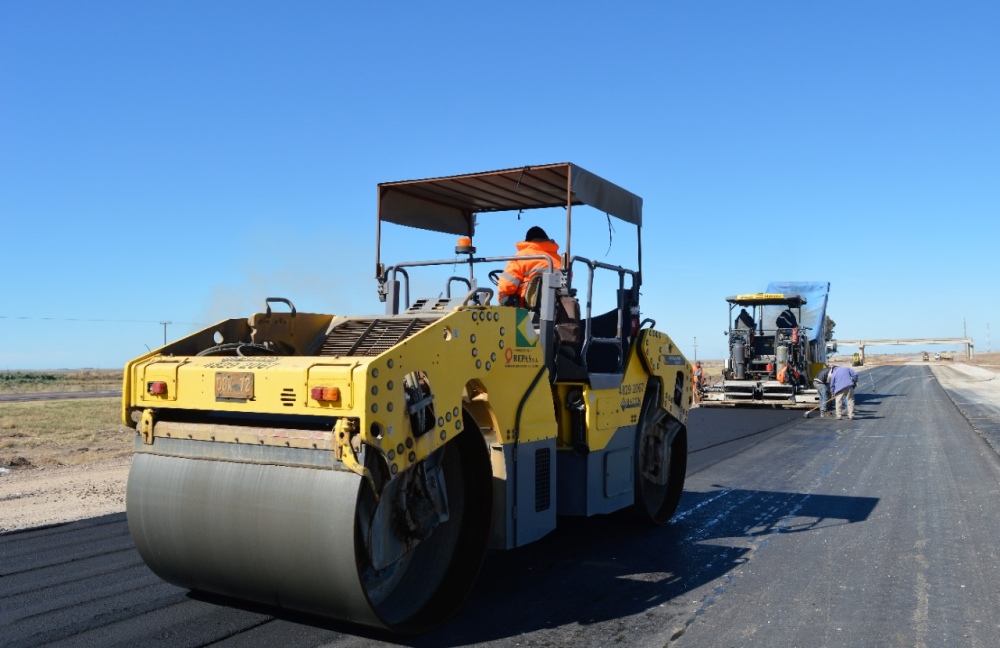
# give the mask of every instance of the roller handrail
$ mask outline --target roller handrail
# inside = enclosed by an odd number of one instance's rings
[[[625,275],[631,275],[633,280],[633,289],[638,285],[639,271],[627,269],[623,267],[592,260],[575,255],[570,261],[570,267],[574,263],[580,262],[587,267],[587,290],[585,316],[584,339],[580,355],[585,367],[587,366],[587,354],[592,344],[616,344],[621,345],[623,341],[625,314],[621,302],[617,307],[617,338],[592,338],[592,310],[593,288],[595,270],[599,269],[611,271],[618,275],[619,283],[619,296],[624,290]],[[624,350],[620,350],[618,358],[617,374],[624,370],[623,364]]]
[[[470,290],[474,290],[473,282],[465,277],[452,276],[447,279],[446,287],[445,296],[450,299],[451,297],[451,284],[453,281],[457,281],[465,283]]]
[[[462,306],[468,305],[473,297],[479,294],[486,294],[485,303],[476,305],[487,305],[494,295],[493,289],[488,287],[482,288],[476,287],[467,293],[462,302]]]
[[[466,259],[457,258],[423,261],[402,262],[395,265],[386,267],[378,278],[380,284],[390,279],[396,280],[396,274],[401,272],[406,278],[405,309],[410,307],[409,278],[404,269],[405,268],[438,266],[443,265],[453,265],[460,263],[474,264],[507,262],[513,260],[530,260],[534,259],[544,261],[547,265],[548,272],[554,272],[554,265],[552,259],[547,255],[512,255],[510,256],[488,257],[470,257]],[[469,279],[474,281],[474,275]]]
[[[271,309],[270,305],[272,302],[279,303],[283,303],[289,307],[291,316],[294,317],[296,314],[296,309],[290,300],[286,298],[276,297],[267,297],[265,300],[266,314],[271,316]]]

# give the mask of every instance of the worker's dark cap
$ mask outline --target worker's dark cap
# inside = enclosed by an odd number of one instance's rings
[[[527,232],[525,236],[525,241],[545,241],[549,240],[549,238],[545,231],[541,228],[537,226],[532,226]]]

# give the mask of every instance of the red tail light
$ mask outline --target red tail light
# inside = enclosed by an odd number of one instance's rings
[[[338,387],[326,387],[320,386],[318,387],[313,387],[310,392],[312,399],[319,401],[335,401],[340,400],[340,392]]]
[[[147,390],[149,394],[158,395],[165,395],[167,392],[167,383],[163,381],[152,381],[147,384]]]

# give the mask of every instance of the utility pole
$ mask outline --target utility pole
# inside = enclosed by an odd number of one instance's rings
[[[160,323],[163,327],[164,328],[164,332],[163,345],[166,346],[167,342],[167,326],[173,323],[170,321],[161,321]]]
[[[697,338],[695,335],[694,340],[694,360],[697,361]]]

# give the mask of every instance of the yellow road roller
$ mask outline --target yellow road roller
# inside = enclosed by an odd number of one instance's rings
[[[632,268],[581,256],[570,248],[574,211],[633,226],[641,243],[642,199],[573,164],[562,163],[378,185],[375,279],[385,313],[362,316],[298,312],[288,298],[265,298],[261,312],[219,322],[132,361],[125,368],[122,416],[137,432],[127,488],[127,523],[142,560],[160,577],[181,587],[408,634],[427,632],[450,618],[472,587],[488,549],[511,549],[537,540],[555,529],[560,516],[590,516],[627,510],[657,524],[671,519],[682,494],[687,456],[686,419],[691,400],[691,367],[673,341],[640,311],[641,245],[635,245]],[[542,255],[518,257],[540,261],[515,306],[498,304],[502,272],[516,255],[476,256],[476,223],[507,219],[513,232],[523,211],[549,209],[566,222],[559,260]],[[386,263],[381,256],[390,229],[414,242],[432,234],[449,242],[423,259]],[[415,298],[418,272],[442,277]],[[395,249],[429,251],[430,245],[412,243]]]

